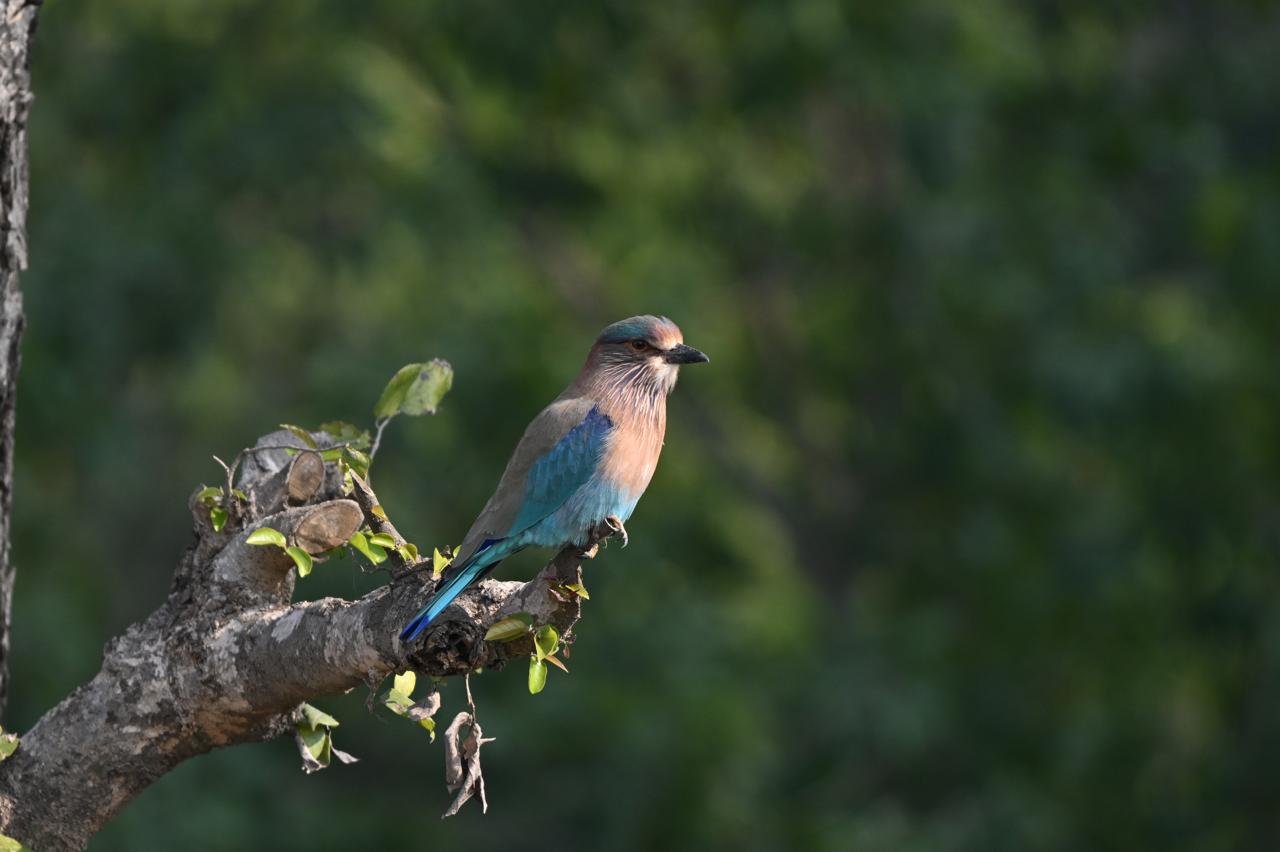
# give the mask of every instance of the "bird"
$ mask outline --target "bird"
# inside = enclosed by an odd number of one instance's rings
[[[603,523],[628,542],[625,526],[654,473],[664,441],[667,397],[675,386],[680,366],[710,361],[705,353],[684,343],[680,327],[666,318],[643,314],[607,325],[592,345],[582,369],[568,387],[533,419],[515,448],[495,490],[466,535],[433,594],[399,635],[403,643],[413,642],[461,593],[487,575],[500,561],[527,547],[585,546],[593,532]]]

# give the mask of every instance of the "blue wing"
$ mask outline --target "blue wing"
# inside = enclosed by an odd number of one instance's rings
[[[510,537],[528,529],[560,508],[593,475],[603,451],[606,439],[613,426],[612,420],[594,406],[580,424],[572,428],[552,448],[532,465],[527,478],[524,500],[512,525],[503,537]]]
[[[530,467],[526,480],[524,499],[514,522],[502,538],[485,540],[459,567],[456,574],[447,577],[425,605],[403,629],[401,639],[406,642],[412,641],[459,595],[514,549],[502,546],[504,540],[527,530],[559,509],[592,475],[604,450],[605,441],[613,425],[612,419],[593,406],[582,422],[572,428]]]

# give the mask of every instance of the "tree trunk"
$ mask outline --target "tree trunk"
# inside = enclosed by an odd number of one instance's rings
[[[8,698],[11,605],[15,576],[10,550],[16,385],[19,366],[19,348],[24,322],[19,273],[27,267],[26,218],[28,203],[28,174],[26,124],[30,101],[29,48],[36,24],[38,1],[11,0],[5,4],[4,17],[0,24],[0,233],[0,426],[0,717]]]

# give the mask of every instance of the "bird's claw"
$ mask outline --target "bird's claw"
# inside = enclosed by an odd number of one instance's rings
[[[610,529],[612,535],[621,535],[622,539],[622,547],[625,548],[629,542],[629,536],[621,519],[616,516],[611,515],[606,517],[604,520],[605,525]]]

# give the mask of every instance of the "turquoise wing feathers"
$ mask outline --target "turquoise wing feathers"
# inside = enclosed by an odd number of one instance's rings
[[[504,537],[511,537],[528,529],[560,508],[594,473],[604,449],[607,436],[614,424],[609,417],[593,406],[582,421],[567,432],[551,449],[534,463],[528,474],[525,495],[519,512]]]

